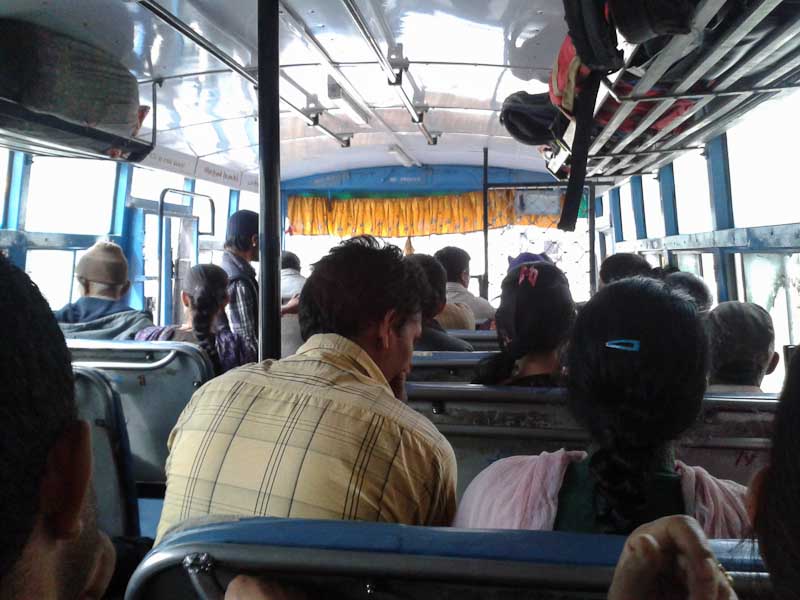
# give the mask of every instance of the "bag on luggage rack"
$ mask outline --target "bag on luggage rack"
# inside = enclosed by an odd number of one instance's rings
[[[138,83],[134,75],[113,55],[92,45],[32,23],[11,19],[0,19],[0,98],[15,104],[5,104],[11,112],[0,112],[0,125],[15,133],[46,139],[67,147],[75,147],[120,158],[116,148],[108,146],[108,135],[103,140],[91,139],[91,130],[97,130],[123,138],[130,138],[138,132],[150,108],[140,106]],[[56,118],[69,123],[61,132],[54,127]],[[84,128],[86,139],[77,131],[75,124]]]
[[[595,124],[594,109],[601,82],[610,73],[620,70],[624,65],[622,52],[617,47],[617,26],[629,41],[641,41],[662,35],[688,32],[689,22],[695,4],[689,0],[563,0],[569,32],[560,49],[550,81],[550,97],[553,104],[575,123],[575,133],[571,146],[571,159],[568,184],[564,206],[558,228],[569,231],[574,230],[583,193],[590,145]]]

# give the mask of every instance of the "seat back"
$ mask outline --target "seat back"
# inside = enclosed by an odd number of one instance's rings
[[[472,345],[475,351],[497,351],[500,349],[496,331],[492,330],[448,330],[447,333],[452,336],[468,342]]]
[[[412,359],[412,370],[408,377],[408,381],[429,382],[469,382],[473,379],[476,367],[480,361],[492,356],[495,352],[414,352]]]
[[[515,455],[529,455],[561,449],[586,449],[590,441],[587,433],[573,418],[567,406],[566,389],[501,386],[485,386],[457,383],[408,383],[407,389],[410,406],[430,419],[449,440],[456,454],[459,471],[458,477],[459,495],[479,472],[498,459]],[[767,394],[758,396],[707,396],[697,422],[678,443],[677,456],[687,464],[702,466],[715,476],[747,484],[756,471],[768,463],[772,422],[777,405],[776,396]]]
[[[91,427],[93,459],[93,486],[96,494],[98,527],[112,537],[139,535],[139,524],[135,485],[132,474],[130,449],[120,400],[107,378],[97,369],[75,368],[75,392],[79,418],[87,421]]]
[[[131,579],[125,600],[172,598],[220,598],[230,579],[240,572],[265,575],[272,580],[296,585],[310,592],[310,597],[354,599],[371,598],[491,598],[497,600],[525,598],[605,598],[624,541],[624,537],[549,532],[460,530],[358,522],[252,518],[186,528],[169,536],[144,559]],[[718,559],[737,574],[764,572],[757,553],[732,542],[717,544]]]
[[[177,342],[127,342],[68,340],[74,366],[93,368],[103,372],[119,395],[122,403],[133,457],[133,473],[137,483],[156,484],[157,488],[163,489],[168,436],[183,409],[189,401],[194,391],[213,376],[213,368],[207,357],[196,345]]]

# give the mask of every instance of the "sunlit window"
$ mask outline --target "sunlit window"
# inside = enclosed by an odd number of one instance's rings
[[[706,160],[700,150],[685,153],[674,162],[674,174],[679,234],[691,233],[712,231],[712,219],[707,164]]]
[[[184,189],[185,176],[170,172],[137,167],[134,169],[130,196],[147,200],[158,201],[161,193],[166,188],[170,188],[182,190]],[[179,196],[168,196],[167,201],[174,203],[183,203],[183,198]]]
[[[76,297],[80,294],[73,276],[75,260],[75,252],[68,250],[29,250],[26,255],[26,272],[37,285],[53,310],[58,310],[70,302],[72,297]]]
[[[259,198],[259,194],[257,193],[242,190],[240,193],[239,204],[239,210],[250,210],[258,213],[260,205]]]
[[[635,220],[635,216],[633,207],[632,190],[630,182],[629,182],[620,187],[620,205],[623,233],[623,239],[627,241],[637,239]]]
[[[110,231],[116,176],[116,163],[109,161],[57,158],[35,157],[32,164],[27,203],[25,229],[29,231],[80,234],[106,234]]]
[[[792,223],[800,222],[800,200],[795,184],[797,165],[796,141],[800,135],[800,121],[796,118],[800,107],[800,94],[795,94],[765,102],[749,113],[727,133],[734,220],[736,227],[746,227]]]
[[[760,305],[768,311],[772,317],[775,334],[775,349],[783,356],[782,350],[785,345],[796,345],[800,336],[800,254],[742,254],[741,258],[744,278],[745,299]],[[780,391],[785,371],[785,364],[772,374],[766,377],[762,385],[763,391],[774,392]]]
[[[642,177],[645,217],[648,238],[661,238],[665,236],[665,225],[663,211],[661,203],[660,185],[657,175],[646,175]]]

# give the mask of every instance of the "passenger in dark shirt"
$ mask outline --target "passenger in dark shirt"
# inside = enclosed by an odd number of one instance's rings
[[[474,350],[473,346],[467,342],[450,335],[435,319],[446,306],[446,288],[447,278],[445,269],[437,259],[431,256],[423,254],[415,254],[404,259],[417,264],[424,271],[429,285],[428,296],[423,303],[423,323],[421,336],[415,345],[415,351],[443,351],[470,352]]]
[[[257,360],[257,355],[246,339],[230,331],[223,317],[225,307],[228,302],[228,276],[221,267],[211,264],[203,264],[192,268],[185,282],[181,297],[186,313],[186,322],[182,325],[150,327],[139,332],[136,336],[137,341],[182,341],[201,345],[212,362],[217,375],[234,368]]]
[[[567,278],[559,268],[549,262],[535,262],[521,264],[508,273],[502,284],[501,304],[496,314],[497,332],[501,350],[500,354],[479,363],[473,383],[489,385],[509,385],[539,387],[552,387],[560,385],[561,369],[560,351],[569,337],[576,313]]]

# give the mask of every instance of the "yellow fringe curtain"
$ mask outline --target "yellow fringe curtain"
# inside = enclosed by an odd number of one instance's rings
[[[366,234],[382,237],[428,236],[434,234],[469,233],[483,230],[482,192],[469,192],[464,194],[441,196],[374,199],[369,198],[333,199],[314,197],[290,196],[288,206],[291,233],[297,235],[329,235],[343,237]],[[489,227],[493,229],[503,227],[510,224],[552,227],[557,225],[558,216],[545,215],[539,216],[516,215],[514,207],[514,190],[489,190]]]

